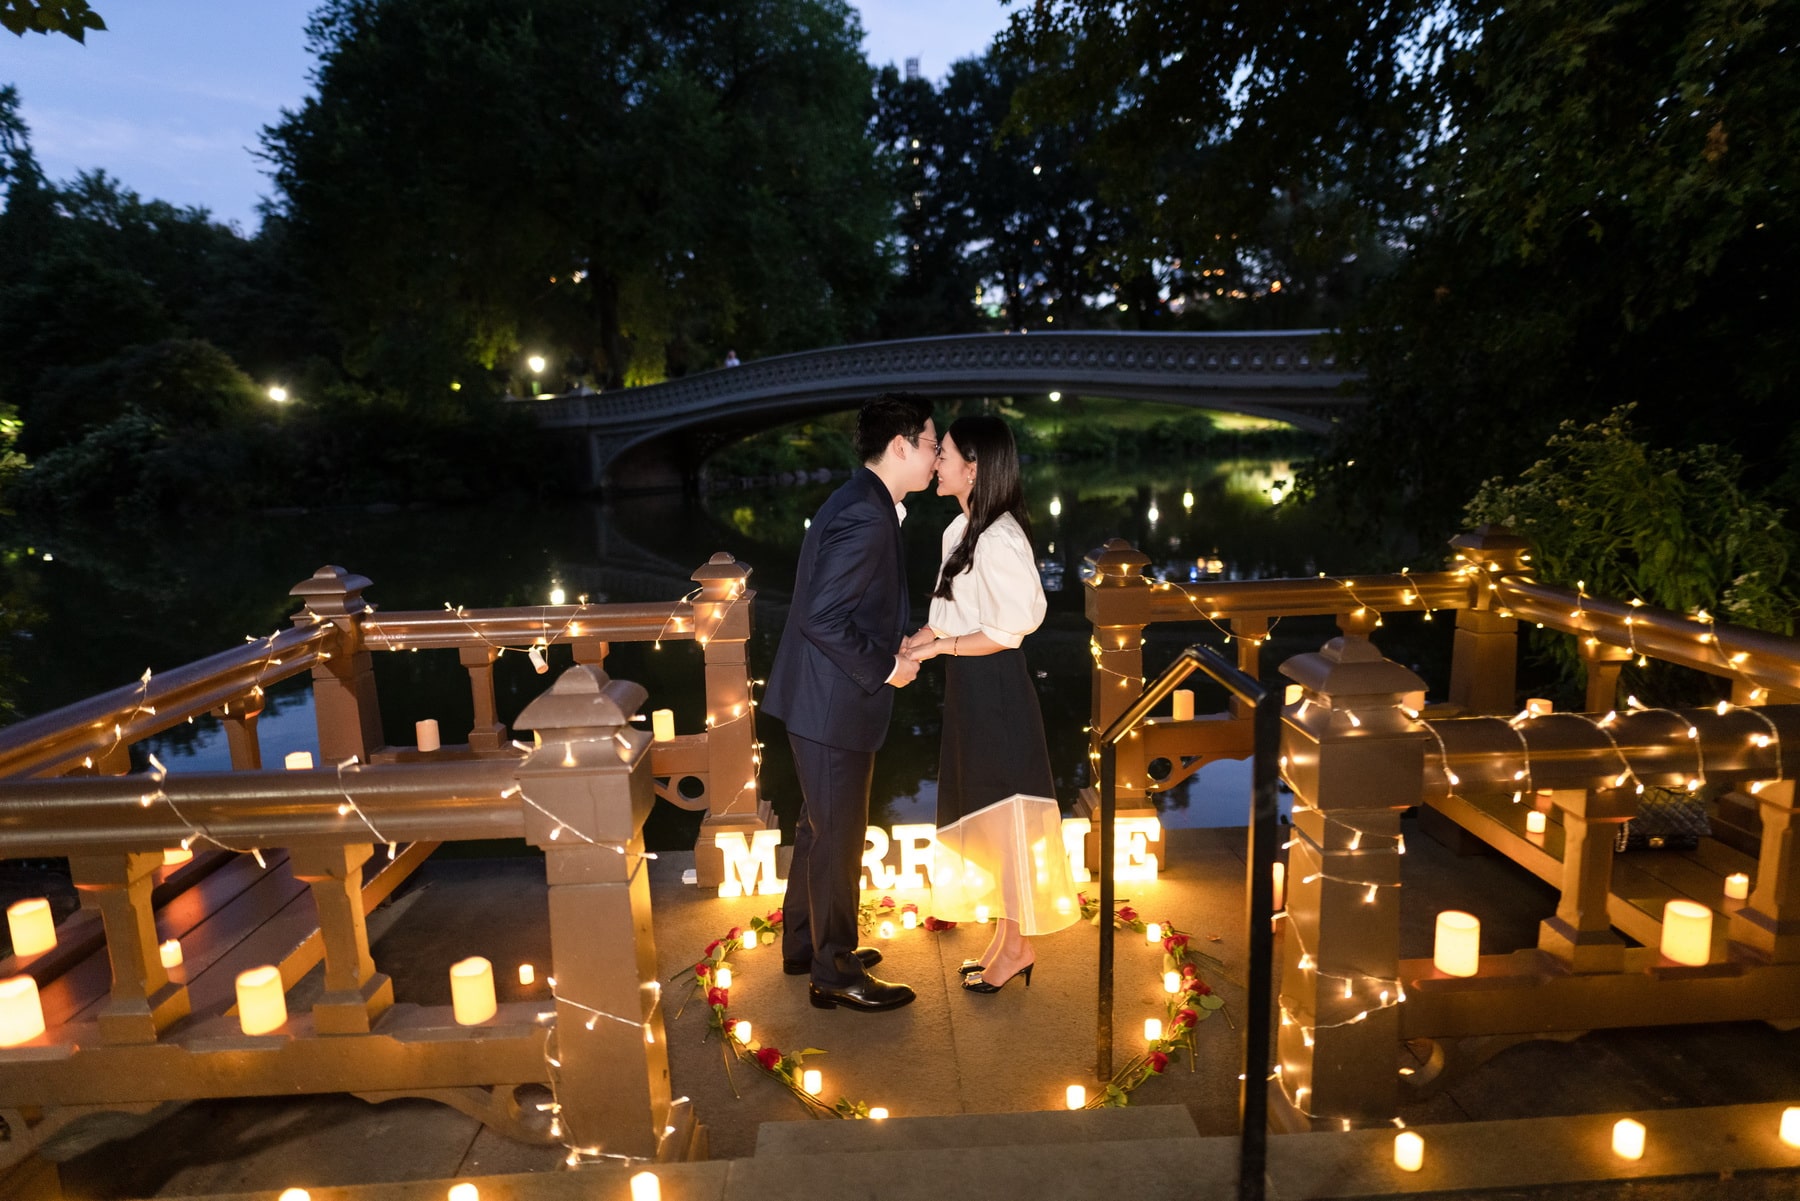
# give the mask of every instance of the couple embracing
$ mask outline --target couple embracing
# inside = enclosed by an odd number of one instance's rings
[[[895,689],[911,684],[927,660],[946,658],[945,706],[938,788],[938,847],[932,875],[932,912],[949,920],[971,920],[979,904],[998,916],[993,938],[981,956],[961,964],[963,989],[991,994],[1018,975],[1029,985],[1034,957],[1028,937],[1066,927],[1076,920],[1041,713],[1019,644],[1043,620],[1046,605],[1033,554],[1014,438],[1003,421],[989,416],[961,417],[939,436],[927,400],[891,392],[869,400],[859,411],[855,443],[864,465],[817,511],[802,544],[793,600],[761,708],[786,724],[803,795],[784,905],[783,963],[788,974],[810,974],[810,1002],[820,1008],[893,1009],[914,1000],[912,988],[871,976],[881,952],[858,946],[859,881],[874,757],[886,737]],[[937,494],[956,499],[961,510],[943,534],[943,560],[932,592],[928,623],[912,632],[901,533],[905,497],[935,481]]]

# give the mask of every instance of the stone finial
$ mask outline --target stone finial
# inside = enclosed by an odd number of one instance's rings
[[[1486,523],[1469,532],[1454,537],[1449,544],[1457,551],[1459,560],[1510,574],[1529,574],[1534,570],[1531,566],[1531,542],[1500,525]]]
[[[647,697],[647,689],[635,682],[611,680],[604,670],[594,665],[578,664],[565,670],[550,688],[529,703],[514,722],[515,728],[532,730],[544,735],[567,736],[591,731],[594,736],[604,737],[629,721]]]
[[[1107,541],[1102,547],[1087,556],[1093,566],[1095,587],[1124,586],[1145,582],[1142,570],[1150,564],[1151,559],[1125,539],[1115,537]]]
[[[349,572],[340,566],[327,565],[318,569],[314,575],[290,588],[290,595],[300,598],[306,610],[324,617],[342,617],[364,612],[368,607],[361,594],[372,582],[366,577]]]
[[[749,577],[753,569],[737,560],[730,552],[719,551],[689,577],[701,585],[701,600],[710,602],[731,600],[743,594]]]

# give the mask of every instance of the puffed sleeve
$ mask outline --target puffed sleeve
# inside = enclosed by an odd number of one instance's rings
[[[1008,517],[989,526],[977,545],[974,567],[978,618],[981,631],[1003,646],[1016,647],[1043,622],[1047,606],[1032,547],[1020,527]]]

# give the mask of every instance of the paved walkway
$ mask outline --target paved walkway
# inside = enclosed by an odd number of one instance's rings
[[[1400,1117],[1425,1133],[1437,1163],[1494,1164],[1479,1175],[1402,1177],[1388,1165],[1391,1131],[1275,1139],[1270,1170],[1285,1196],[1351,1196],[1405,1189],[1511,1186],[1510,1197],[1621,1198],[1618,1184],[1563,1184],[1515,1140],[1610,1126],[1611,1113],[1739,1104],[1765,1108],[1668,1118],[1696,1138],[1707,1121],[1742,1120],[1759,1129],[1709,1135],[1733,1154],[1766,1153],[1766,1106],[1800,1101],[1800,1035],[1741,1025],[1595,1034],[1572,1044],[1528,1044],[1506,1052],[1439,1097],[1403,1107]],[[888,1014],[810,1008],[803,979],[783,976],[774,948],[738,957],[732,1008],[765,1044],[819,1048],[826,1093],[887,1107],[896,1117],[962,1117],[965,1131],[1002,1119],[966,1115],[1022,1115],[1060,1109],[1067,1084],[1093,1084],[1097,931],[1084,924],[1040,941],[1032,987],[1017,982],[990,997],[960,991],[955,966],[985,943],[984,930],[910,931],[878,943],[887,959],[877,973],[915,986],[918,1003]],[[107,1119],[56,1147],[66,1197],[83,1201],[244,1193],[270,1198],[289,1185],[323,1188],[488,1176],[482,1198],[521,1196],[526,1173],[560,1196],[559,1151],[500,1140],[457,1112],[423,1100],[371,1106],[348,1097],[197,1103],[148,1118]],[[1138,1090],[1133,1108],[1168,1106],[1192,1126],[1170,1158],[1168,1180],[1229,1187],[1240,1066],[1243,963],[1243,831],[1171,831],[1171,867],[1158,882],[1120,889],[1146,918],[1172,921],[1225,964],[1212,978],[1228,1006],[1200,1027],[1197,1071],[1184,1064]],[[401,895],[370,919],[377,964],[393,976],[401,1003],[448,1004],[448,964],[473,953],[490,957],[502,982],[515,981],[519,962],[547,963],[542,862],[539,858],[434,858]],[[1486,952],[1530,944],[1555,896],[1497,856],[1460,858],[1409,828],[1402,955],[1428,956],[1435,911],[1455,904],[1482,917]],[[691,1097],[718,1161],[771,1154],[758,1145],[807,1113],[783,1088],[740,1066],[727,1076],[720,1045],[708,1039],[703,1001],[681,1008],[685,987],[669,988],[671,1070],[676,1094]],[[708,942],[779,900],[721,901],[679,881],[692,856],[669,853],[650,865],[657,945],[665,980],[696,959]],[[1121,1059],[1141,1042],[1144,1017],[1161,1015],[1160,953],[1137,939],[1120,937],[1115,1038]],[[1631,1187],[1631,1198],[1800,1196],[1800,1175],[1746,1172],[1767,1162],[1720,1153],[1706,1192]],[[733,1187],[718,1164],[685,1168],[698,1196],[761,1197],[747,1162]],[[923,1127],[894,1121],[891,1134],[816,1121],[805,1138],[891,1138],[902,1151]],[[964,1194],[925,1173],[908,1189],[895,1182],[856,1195],[942,1198]],[[1069,1187],[1091,1175],[1112,1151],[1065,1155]],[[1568,1169],[1577,1180],[1612,1170],[1606,1156],[1579,1155]],[[427,1195],[399,1188],[355,1193],[366,1201]],[[1503,1119],[1562,1118],[1550,1127],[1487,1125]],[[609,1168],[591,1180],[625,1179]]]

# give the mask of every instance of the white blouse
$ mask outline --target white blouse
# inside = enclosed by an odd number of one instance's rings
[[[937,637],[949,637],[982,632],[1004,647],[1015,648],[1041,624],[1047,610],[1046,600],[1032,547],[1022,528],[1010,514],[1001,515],[978,537],[970,569],[953,578],[954,599],[931,598],[928,623]],[[967,514],[959,514],[943,532],[942,555],[946,559],[961,541],[968,524]]]

